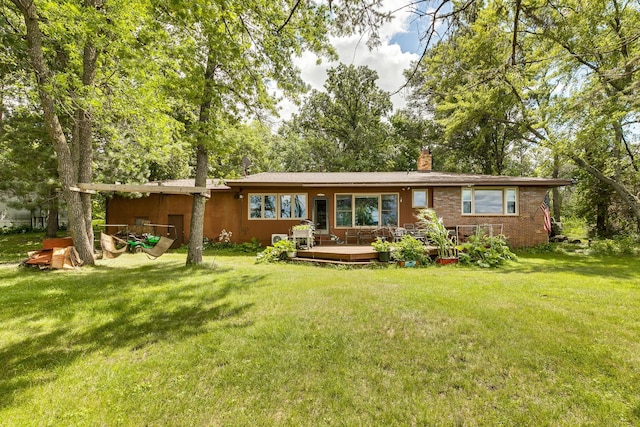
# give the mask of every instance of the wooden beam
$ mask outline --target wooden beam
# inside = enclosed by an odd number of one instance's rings
[[[160,194],[200,194],[206,197],[210,197],[210,190],[205,187],[166,186],[158,185],[144,185],[122,184],[81,183],[77,183],[77,188],[81,191],[104,191],[127,192],[149,193]],[[71,191],[76,191],[73,187]]]

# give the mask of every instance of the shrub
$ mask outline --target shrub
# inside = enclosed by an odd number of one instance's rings
[[[633,255],[640,254],[640,239],[636,236],[624,236],[622,237],[616,237],[612,239],[608,239],[596,240],[592,242],[589,249],[589,253],[595,255]]]
[[[286,252],[296,251],[296,246],[294,240],[280,240],[272,246],[267,246],[264,251],[257,254],[256,261],[258,263],[272,263],[280,261],[286,259]]]
[[[511,251],[504,235],[491,236],[481,233],[469,237],[469,241],[458,246],[459,250],[458,256],[460,264],[475,265],[485,268],[496,267],[509,260],[517,260],[517,256]]]
[[[421,241],[410,235],[405,235],[400,241],[393,244],[393,250],[392,255],[393,259],[400,261],[417,261],[421,264],[428,264],[430,260],[426,253],[426,249],[424,245]]]
[[[386,240],[384,240],[377,236],[376,240],[371,243],[371,245],[376,252],[390,252],[392,247],[392,243]]]

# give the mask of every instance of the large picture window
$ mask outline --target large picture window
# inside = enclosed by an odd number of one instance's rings
[[[462,204],[462,214],[471,215],[517,215],[517,188],[463,188],[461,196]]]
[[[249,219],[307,219],[307,194],[249,194]]]
[[[392,225],[397,227],[398,219],[398,194],[340,194],[336,196],[336,227],[371,227]]]

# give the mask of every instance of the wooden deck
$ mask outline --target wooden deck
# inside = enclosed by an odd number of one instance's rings
[[[370,246],[359,246],[337,245],[330,246],[315,246],[306,250],[297,250],[297,258],[340,261],[345,262],[370,262],[378,258],[377,252]]]
[[[328,246],[314,246],[309,249],[299,249],[295,260],[325,263],[348,264],[368,264],[377,262],[378,258],[378,253],[369,245],[332,245]],[[427,254],[431,256],[437,254],[437,248],[433,246],[427,246]]]

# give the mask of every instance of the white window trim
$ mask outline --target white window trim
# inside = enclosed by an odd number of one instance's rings
[[[309,198],[308,193],[298,193],[300,192],[292,193],[275,193],[268,192],[264,193],[248,193],[247,200],[247,216],[250,221],[258,221],[262,220],[266,221],[281,220],[289,220],[293,221],[305,219],[309,216]],[[305,196],[306,204],[306,217],[287,217],[285,218],[281,217],[281,196],[291,196],[292,203],[296,196]],[[272,218],[264,218],[264,196],[275,196],[276,201],[275,204],[275,216]],[[261,218],[255,218],[251,217],[251,196],[259,196],[262,198],[261,213]]]
[[[428,208],[429,202],[429,190],[427,189],[413,189],[412,192],[412,208],[416,209],[427,208]],[[416,205],[415,200],[415,193],[418,192],[424,192],[425,194],[425,205]]]
[[[334,194],[334,204],[335,208],[333,214],[333,218],[336,229],[345,229],[354,228],[373,229],[385,226],[380,224],[368,226],[363,226],[355,225],[355,197],[368,197],[377,196],[378,200],[378,211],[380,218],[382,215],[382,195],[392,195],[396,196],[397,205],[396,210],[396,218],[399,222],[400,208],[400,194],[397,192],[381,192],[379,193],[338,193]],[[337,198],[340,196],[350,196],[352,201],[351,208],[351,226],[338,226],[337,216],[338,212],[337,205]]]
[[[460,207],[462,216],[507,216],[511,217],[519,215],[519,188],[510,186],[508,187],[462,187],[460,193]],[[475,190],[502,190],[502,203],[503,213],[475,213]],[[507,196],[508,190],[515,190],[515,213],[507,213]],[[465,190],[469,190],[471,193],[471,213],[464,213],[464,203],[463,194]]]

